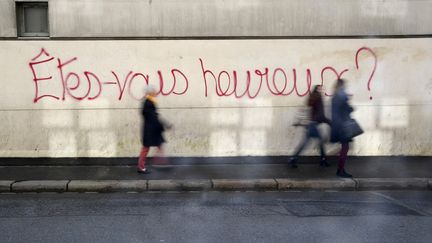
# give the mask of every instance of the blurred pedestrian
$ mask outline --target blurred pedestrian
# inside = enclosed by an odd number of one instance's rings
[[[325,123],[330,124],[330,120],[326,118],[324,110],[322,95],[322,85],[315,85],[313,90],[308,99],[308,105],[310,113],[309,116],[309,122],[305,125],[306,131],[304,138],[296,150],[296,151],[290,160],[290,164],[292,168],[297,168],[297,163],[298,157],[302,151],[308,143],[311,138],[317,139],[319,143],[320,153],[320,166],[327,167],[331,165],[327,162],[324,146],[324,142],[323,138],[318,129],[318,127],[321,123]]]
[[[353,112],[353,108],[348,103],[349,98],[345,90],[345,85],[346,81],[343,79],[337,79],[335,87],[335,92],[332,99],[332,110],[331,133],[331,142],[337,142],[341,144],[341,147],[337,172],[337,176],[347,178],[349,178],[353,176],[345,171],[345,164],[347,159],[349,147],[349,142],[352,141],[350,137],[345,134],[344,125],[351,120],[350,114]]]
[[[146,96],[144,101],[142,107],[141,113],[143,117],[144,123],[142,131],[142,147],[139,158],[138,163],[138,167],[137,169],[138,173],[142,173],[146,174],[151,172],[147,166],[146,168],[146,160],[150,147],[157,147],[157,155],[160,159],[163,164],[167,164],[167,160],[164,158],[163,145],[165,141],[163,134],[165,128],[159,117],[157,110],[157,103],[156,99],[157,93],[152,85],[148,85],[146,91]]]

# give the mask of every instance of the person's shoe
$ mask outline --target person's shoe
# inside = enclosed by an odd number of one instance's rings
[[[337,170],[337,171],[336,175],[343,178],[352,178],[352,175],[348,173],[344,170]]]
[[[145,169],[137,169],[137,173],[142,174],[150,174],[151,172],[152,171],[147,168],[143,168]]]
[[[296,158],[292,158],[289,160],[289,164],[291,168],[298,168],[297,163],[297,159]]]
[[[321,158],[320,165],[322,167],[330,167],[331,165],[332,164],[328,163],[326,158]]]

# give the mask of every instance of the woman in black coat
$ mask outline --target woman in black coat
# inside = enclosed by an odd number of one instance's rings
[[[142,147],[139,158],[138,163],[138,173],[150,173],[149,169],[145,167],[145,161],[148,153],[151,147],[158,147],[158,153],[161,157],[163,154],[162,145],[165,141],[163,135],[164,127],[160,120],[158,116],[156,104],[157,104],[155,97],[157,95],[153,87],[149,86],[147,89],[147,94],[142,107],[141,113],[143,117],[144,123],[142,131]]]
[[[326,161],[326,156],[324,148],[324,141],[318,129],[318,125],[322,123],[330,123],[330,120],[325,117],[324,108],[322,96],[322,85],[315,85],[313,90],[309,97],[308,101],[308,105],[310,108],[310,123],[306,127],[306,133],[304,138],[296,150],[296,151],[290,160],[290,164],[292,168],[297,168],[297,163],[298,157],[301,152],[305,147],[311,138],[315,138],[319,140],[320,156],[321,154],[320,166],[324,166],[326,167],[331,165]]]
[[[331,142],[340,142],[341,146],[339,161],[338,165],[337,176],[348,178],[353,176],[346,172],[344,168],[349,148],[349,143],[352,139],[347,139],[343,131],[343,124],[347,121],[351,119],[350,115],[353,109],[348,103],[348,96],[345,90],[345,79],[338,79],[336,85],[335,89],[335,93],[332,99],[332,110],[331,133]]]

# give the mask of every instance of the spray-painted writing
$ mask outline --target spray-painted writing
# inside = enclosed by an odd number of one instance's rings
[[[143,99],[143,89],[135,88],[154,84],[159,87],[158,93],[164,96],[173,95],[185,95],[189,88],[190,79],[184,70],[177,68],[172,68],[164,73],[160,70],[151,72],[152,76],[148,73],[134,71],[122,72],[111,70],[105,74],[105,80],[98,74],[89,70],[78,72],[73,71],[74,65],[79,62],[79,57],[64,59],[52,56],[43,47],[38,54],[28,63],[32,74],[35,87],[35,95],[33,101],[35,103],[44,98],[59,100],[65,100],[69,97],[75,100],[94,100],[101,96],[104,90],[114,88],[117,94],[116,98],[121,101],[126,93],[132,98],[139,100]],[[198,68],[194,71],[202,80],[203,88],[205,97],[208,97],[213,90],[216,95],[222,97],[232,96],[238,98],[246,97],[252,99],[256,98],[261,92],[266,92],[274,96],[285,96],[294,95],[301,97],[309,94],[313,83],[326,86],[327,82],[342,78],[350,69],[346,68],[338,69],[329,65],[325,66],[318,71],[307,68],[300,70],[296,68],[287,69],[280,67],[269,68],[265,66],[248,70],[241,69],[223,70],[211,69],[203,58],[198,58]],[[369,68],[370,72],[367,83],[367,90],[371,92],[371,82],[377,68],[378,59],[373,50],[367,47],[361,47],[354,54],[355,72],[361,69],[360,61],[372,57],[373,67],[362,67]],[[61,88],[55,91],[47,84],[55,83]],[[319,80],[314,82],[313,74],[319,76]],[[325,95],[332,96],[332,92],[326,91]],[[53,72],[57,77],[57,81],[53,76]],[[43,91],[41,87],[46,87]]]
[[[150,76],[144,73],[131,71],[124,75],[112,70],[110,73],[113,80],[109,81],[102,81],[98,75],[88,70],[81,73],[77,73],[70,70],[71,66],[79,60],[75,57],[65,60],[51,56],[46,50],[42,48],[39,54],[28,63],[32,73],[35,87],[35,94],[33,102],[36,103],[43,98],[50,98],[58,100],[64,100],[68,97],[77,100],[93,100],[98,98],[107,86],[114,86],[118,93],[117,99],[122,100],[126,91],[131,97],[139,100],[143,98],[143,94],[138,95],[134,93],[133,87],[136,83],[140,83],[146,85],[150,84]],[[159,69],[156,73],[159,84],[159,88],[158,93],[165,96],[170,95],[181,95],[186,93],[189,86],[189,82],[187,76],[180,70],[176,68],[172,68],[170,72],[171,79],[167,79]],[[60,83],[61,90],[54,93],[53,89],[48,89],[50,93],[44,93],[40,90],[41,85],[46,82],[54,82],[52,74],[43,76],[39,70],[51,70],[52,65],[55,65],[56,74],[60,77],[56,84]]]

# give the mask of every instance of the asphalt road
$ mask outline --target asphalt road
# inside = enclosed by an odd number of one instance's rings
[[[81,194],[75,193],[53,194],[0,194],[0,242],[168,242],[398,242],[432,242],[432,191],[393,191],[391,192],[226,192],[152,193]]]

